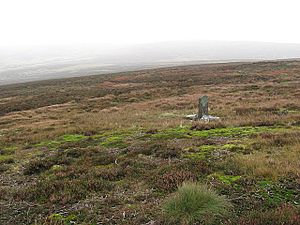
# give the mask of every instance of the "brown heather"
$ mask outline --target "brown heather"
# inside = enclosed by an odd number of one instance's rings
[[[232,207],[226,215],[218,213],[212,202],[210,209],[204,209],[205,215],[214,220],[214,224],[299,224],[300,136],[300,60],[281,61],[196,65],[130,72],[1,86],[0,93],[0,224],[172,224],[172,219],[163,217],[163,205],[184,182],[193,182],[205,187],[210,186],[215,190],[214,199],[224,196]],[[196,112],[198,99],[202,95],[209,95],[210,114],[221,117],[220,121],[208,123],[185,120],[183,116]],[[199,214],[191,220],[185,219],[184,224],[209,224],[206,219]],[[192,206],[187,202],[186,207]]]

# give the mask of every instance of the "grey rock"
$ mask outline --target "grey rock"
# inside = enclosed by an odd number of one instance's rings
[[[204,116],[208,116],[208,96],[203,96],[199,98],[198,113],[198,117],[199,119],[203,117]]]
[[[219,120],[220,118],[221,117],[213,116],[209,115],[208,112],[208,96],[203,96],[199,98],[198,113],[199,114],[194,114],[186,115],[185,117],[186,119],[195,120],[201,120],[209,122],[210,121]]]

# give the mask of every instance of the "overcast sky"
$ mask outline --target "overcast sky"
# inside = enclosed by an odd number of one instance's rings
[[[300,12],[300,0],[294,0],[180,0],[57,0],[0,0],[0,46],[45,45],[55,45],[95,43],[100,44],[115,44],[119,45],[168,41],[213,40],[250,41],[281,42],[300,43]]]

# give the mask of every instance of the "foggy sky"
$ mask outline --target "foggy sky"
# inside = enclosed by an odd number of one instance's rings
[[[215,40],[248,41],[280,42],[291,43],[300,43],[300,31],[299,27],[300,15],[299,11],[300,5],[299,1],[295,0],[207,0],[125,0],[25,0],[1,0],[0,5],[0,47],[13,47],[39,45],[47,46],[73,44],[123,45],[145,43],[152,43],[166,41]]]
[[[38,80],[99,74],[162,67],[220,62],[245,61],[253,61],[283,59],[300,58],[300,44],[286,44],[259,42],[202,41],[194,42],[182,42],[175,41],[171,42],[163,42],[151,44],[142,44],[105,48],[95,45],[76,45],[27,48],[17,49],[10,51],[0,51],[0,85],[4,84],[17,83]]]
[[[168,0],[29,0],[0,0],[0,84],[14,83],[45,79],[87,75],[165,66],[221,61],[231,61],[300,58],[300,31],[299,27],[300,15],[299,11],[300,5],[298,0]]]

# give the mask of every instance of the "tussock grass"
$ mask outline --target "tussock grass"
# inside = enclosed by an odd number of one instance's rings
[[[202,224],[208,224],[213,222],[216,218],[228,215],[229,210],[232,206],[230,202],[223,196],[218,195],[215,191],[211,190],[208,186],[195,183],[185,183],[179,187],[177,192],[166,201],[163,207],[167,220],[173,224],[180,224],[184,225],[193,224],[196,222],[200,222]]]

